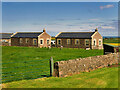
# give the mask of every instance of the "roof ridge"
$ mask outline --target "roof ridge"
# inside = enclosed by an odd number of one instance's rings
[[[16,32],[19,33],[44,33],[42,32]]]
[[[12,33],[0,33],[1,34],[14,34]]]
[[[63,33],[95,33],[93,32],[60,32]]]

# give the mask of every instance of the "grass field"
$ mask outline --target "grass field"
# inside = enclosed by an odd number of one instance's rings
[[[98,69],[94,71],[89,72],[85,72],[83,73],[70,76],[62,78],[56,77],[43,78],[39,79],[27,80],[16,81],[8,83],[3,84],[3,88],[118,88],[118,67],[113,67],[111,68],[104,68]]]
[[[6,79],[7,80],[2,80],[9,83],[3,83],[3,88],[117,88],[118,86],[118,69],[117,67],[109,68],[104,68],[100,69],[90,72],[85,72],[80,74],[67,77],[63,78],[52,77],[46,78],[41,78],[42,76],[40,75],[49,75],[49,61],[50,57],[53,57],[54,61],[54,62],[59,61],[73,59],[78,58],[82,58],[92,56],[101,55],[103,54],[103,50],[88,50],[80,49],[64,48],[61,50],[58,48],[53,48],[50,50],[46,49],[48,48],[43,48],[25,47],[2,47],[2,62],[3,68],[2,77]],[[110,43],[114,45],[117,45],[118,41],[117,39],[108,39],[103,41],[105,42],[103,43]],[[12,81],[13,79],[13,83],[8,81]],[[36,79],[36,78],[40,78],[41,79]]]
[[[108,39],[103,39],[103,42],[106,43],[120,43],[120,38],[106,38]]]
[[[14,81],[24,79],[38,78],[42,76],[40,75],[49,75],[49,61],[50,57],[53,57],[55,63],[55,61],[57,61],[73,59],[78,58],[82,58],[92,56],[101,55],[103,54],[103,50],[90,50],[78,49],[64,48],[61,50],[58,48],[53,48],[49,50],[47,49],[49,48],[43,48],[25,47],[9,47],[6,46],[2,47],[2,65],[3,67],[2,72],[2,76],[3,82]]]
[[[103,39],[104,44],[108,44],[116,46],[120,46],[120,38],[109,38],[107,39]]]

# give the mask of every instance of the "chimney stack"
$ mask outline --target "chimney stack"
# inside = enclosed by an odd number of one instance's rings
[[[43,32],[46,32],[45,28],[44,27]]]
[[[96,28],[95,31],[96,33],[98,30],[98,28]]]

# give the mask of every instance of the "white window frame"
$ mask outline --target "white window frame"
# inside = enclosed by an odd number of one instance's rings
[[[68,40],[67,38],[67,44],[69,44],[71,43],[69,38]],[[68,42],[69,39],[69,43]]]
[[[41,45],[43,45],[44,44],[44,40],[42,39],[41,38],[40,40],[40,45]],[[42,40],[42,44],[41,43],[41,40]]]
[[[23,43],[23,39],[21,37],[20,39],[20,43]]]
[[[79,39],[76,39],[75,40],[75,44],[77,45],[81,44],[80,43]],[[78,44],[76,41],[78,40]]]
[[[3,39],[2,42],[8,42],[8,40]]]
[[[90,45],[90,40],[89,39],[85,39],[85,46],[89,46]],[[89,45],[86,45],[86,41],[88,41],[89,43]]]
[[[37,45],[37,39],[33,39],[33,45],[36,45]],[[36,44],[34,42],[34,40],[36,40]]]
[[[47,41],[49,40],[49,43],[47,42],[47,45],[51,44],[50,43],[50,39],[46,39],[48,40]]]
[[[99,42],[99,46],[101,46],[102,46],[102,39],[99,39],[100,42],[101,40],[101,45],[100,44]]]
[[[93,42],[93,46],[95,46],[96,46],[96,39],[94,39]],[[94,41],[95,41],[95,45],[94,45]]]
[[[29,41],[29,38],[26,38],[26,43],[28,43]],[[28,41],[28,42],[27,42],[27,41]]]
[[[61,39],[57,39],[57,44],[60,45],[62,44],[62,43]],[[60,40],[60,44],[59,43],[58,41]]]
[[[10,42],[7,40],[5,40],[5,42]]]

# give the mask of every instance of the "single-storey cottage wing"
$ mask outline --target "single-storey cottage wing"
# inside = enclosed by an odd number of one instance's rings
[[[46,47],[51,46],[51,36],[50,35],[46,33],[45,29],[44,28],[43,32],[16,32],[16,33],[12,35],[11,40],[11,46],[27,46],[42,47]]]
[[[61,47],[61,46],[69,48],[82,48],[87,49],[85,48],[96,49],[103,49],[103,39],[99,32],[98,33],[98,29],[94,29],[96,30],[93,32],[61,32],[57,35],[55,36],[56,38],[56,47]]]
[[[11,35],[14,33],[0,33],[0,45],[7,46],[11,46]]]

